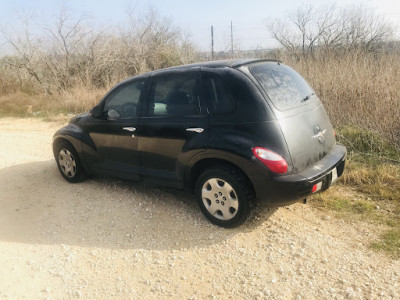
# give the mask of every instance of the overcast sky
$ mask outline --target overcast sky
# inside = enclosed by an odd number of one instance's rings
[[[132,1],[122,0],[103,1],[99,0],[68,0],[64,1],[50,0],[0,0],[0,26],[8,28],[16,28],[17,12],[34,12],[39,19],[45,20],[56,14],[63,4],[75,14],[79,15],[84,14],[89,15],[95,23],[110,26],[123,25],[126,20],[126,12],[128,7],[132,7],[136,10],[143,11],[150,6],[157,9],[160,15],[170,18],[174,24],[190,33],[190,38],[195,45],[204,51],[210,49],[210,26],[214,25],[215,50],[224,50],[230,42],[230,23],[233,22],[233,31],[234,43],[241,49],[270,48],[276,45],[264,26],[267,19],[284,17],[287,12],[303,4],[310,3],[319,6],[323,1],[313,0],[300,1],[296,0],[246,0],[163,0]],[[325,1],[325,3],[336,3],[340,8],[349,4],[360,4],[370,7],[397,25],[400,25],[400,1],[390,0],[339,0],[335,1]]]

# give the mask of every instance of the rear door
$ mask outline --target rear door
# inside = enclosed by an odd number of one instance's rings
[[[269,101],[279,123],[291,157],[293,166],[293,172],[301,171],[311,166],[316,162],[320,160],[332,149],[335,144],[335,139],[332,126],[328,116],[322,104],[311,88],[307,83],[299,74],[289,67],[280,63],[274,62],[263,62],[249,66],[250,71],[257,80]]]
[[[194,154],[204,149],[207,143],[208,133],[208,119],[200,98],[200,71],[174,71],[153,75],[150,79],[151,83],[148,94],[145,100],[145,115],[141,117],[137,132],[140,169],[140,177],[166,185],[182,187],[185,166]]]
[[[145,86],[145,79],[143,78],[122,84],[112,91],[106,97],[102,102],[103,116],[98,118],[91,117],[85,124],[86,130],[94,144],[95,150],[86,151],[87,160],[90,164],[94,172],[132,179],[139,179],[139,165],[137,149],[137,140],[135,137],[135,133],[137,126],[140,100]]]

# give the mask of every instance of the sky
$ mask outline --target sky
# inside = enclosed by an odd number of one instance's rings
[[[228,50],[230,46],[231,23],[232,21],[233,40],[235,48],[243,50],[254,49],[267,49],[276,46],[276,42],[272,38],[266,29],[266,21],[275,18],[282,18],[291,10],[305,4],[320,5],[322,1],[314,0],[306,0],[302,1],[294,0],[198,0],[153,0],[139,1],[117,0],[108,1],[98,0],[0,0],[0,28],[12,29],[18,27],[18,14],[34,13],[40,19],[45,21],[55,15],[64,4],[73,14],[90,16],[93,22],[107,27],[122,25],[127,22],[126,11],[130,8],[136,11],[144,11],[150,7],[155,8],[161,16],[171,19],[173,23],[183,29],[188,35],[190,40],[199,48],[204,51],[208,51],[211,47],[211,25],[214,29],[214,42],[216,51]],[[400,1],[396,0],[335,0],[322,2],[328,4],[333,3],[340,7],[352,4],[367,6],[386,18],[400,27]],[[0,36],[0,47],[5,47],[4,42]]]

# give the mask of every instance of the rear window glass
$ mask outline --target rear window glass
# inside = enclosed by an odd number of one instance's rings
[[[285,65],[278,63],[263,63],[251,66],[250,70],[253,75],[258,81],[277,109],[281,110],[285,110],[293,108],[300,105],[307,100],[314,92],[304,79],[296,71]]]

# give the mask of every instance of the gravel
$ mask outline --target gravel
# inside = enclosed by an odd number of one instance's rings
[[[376,235],[376,228],[363,224],[351,223],[327,216],[309,205],[299,204],[273,210],[264,209],[255,219],[236,229],[222,229],[208,223],[199,210],[192,196],[177,191],[107,178],[91,178],[80,184],[69,184],[59,174],[52,156],[51,136],[62,124],[55,122],[44,122],[33,119],[0,119],[0,249],[0,299],[56,299],[65,298],[80,299],[158,299],[162,298],[195,299],[400,299],[400,262],[368,249],[368,244]]]

